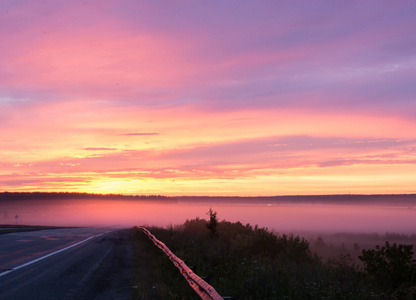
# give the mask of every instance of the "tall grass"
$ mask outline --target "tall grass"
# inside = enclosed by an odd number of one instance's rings
[[[134,253],[133,260],[134,266],[133,270],[132,289],[131,300],[170,300],[201,299],[196,294],[189,286],[177,269],[162,251],[154,245],[152,241],[140,230],[133,228],[130,239],[132,243]]]

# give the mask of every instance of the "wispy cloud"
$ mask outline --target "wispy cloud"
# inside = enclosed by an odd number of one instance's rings
[[[93,151],[103,151],[118,150],[117,148],[113,148],[99,147],[86,147],[81,149],[84,149],[82,150]]]
[[[144,133],[137,132],[133,133],[124,133],[119,135],[132,136],[148,136],[159,135],[159,133]]]

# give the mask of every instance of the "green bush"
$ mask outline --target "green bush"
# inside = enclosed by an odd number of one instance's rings
[[[413,245],[397,245],[395,242],[392,246],[387,241],[384,247],[376,246],[376,249],[362,250],[362,255],[358,257],[364,264],[366,271],[376,279],[380,285],[388,286],[392,290],[409,287],[416,282],[416,260],[413,259]]]
[[[411,259],[412,251],[410,246],[396,245],[390,246],[387,242],[385,247],[372,250],[364,250],[362,255],[365,268],[355,264],[350,255],[342,254],[324,264],[310,249],[308,241],[298,236],[288,235],[277,235],[265,228],[253,227],[249,224],[244,225],[240,222],[221,221],[216,223],[215,236],[208,225],[210,221],[196,218],[174,228],[166,229],[154,227],[149,229],[155,236],[166,244],[173,252],[190,266],[196,266],[196,274],[202,277],[209,275],[211,279],[210,284],[223,296],[232,296],[239,300],[284,299],[387,299],[415,299],[409,286],[414,282],[415,261]],[[385,278],[380,273],[387,272],[391,285],[398,288],[394,289],[385,284]]]

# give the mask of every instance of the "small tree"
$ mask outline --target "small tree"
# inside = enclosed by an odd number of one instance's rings
[[[309,246],[309,242],[303,238],[302,239],[298,236],[294,237],[293,234],[288,237],[287,235],[283,234],[283,236],[279,237],[277,241],[277,246],[281,255],[295,262],[299,263],[312,262],[313,256]]]
[[[217,216],[217,212],[214,212],[211,207],[207,213],[206,213],[209,217],[210,219],[206,225],[208,229],[210,232],[211,237],[215,237],[218,235],[217,230],[218,220]]]
[[[416,275],[416,260],[412,259],[413,255],[413,250],[412,252],[413,245],[397,245],[395,242],[392,246],[387,241],[383,247],[377,246],[375,249],[369,250],[362,249],[362,255],[358,258],[365,263],[364,264],[366,271],[376,279],[382,285],[388,284],[392,289],[396,289],[403,285],[406,286],[410,286],[414,282]]]

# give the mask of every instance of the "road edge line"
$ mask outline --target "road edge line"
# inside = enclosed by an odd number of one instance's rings
[[[59,253],[67,250],[85,242],[89,240],[114,231],[115,230],[111,230],[100,234],[89,237],[86,239],[66,247],[48,254],[28,262],[13,268],[4,272],[0,273],[0,277],[17,270],[30,265],[37,262],[42,260]]]

